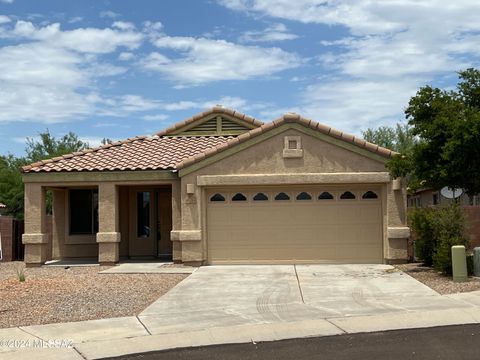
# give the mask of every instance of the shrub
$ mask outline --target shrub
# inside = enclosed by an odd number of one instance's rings
[[[26,279],[26,277],[24,273],[24,266],[20,266],[22,265],[18,266],[14,266],[17,278],[19,281],[20,282],[24,282]]]
[[[452,266],[451,247],[455,245],[463,245],[468,248],[468,239],[465,235],[466,222],[463,212],[458,204],[455,202],[450,205],[439,209],[435,211],[436,215],[434,219],[436,243],[436,247],[433,258],[433,264],[436,269],[446,274],[452,274]]]
[[[465,230],[466,224],[464,215],[459,205],[455,202],[441,208],[414,209],[409,215],[410,225],[416,235],[415,246],[416,255],[428,266],[434,266],[437,270],[450,275],[452,270],[451,259],[451,247],[454,245],[461,245],[468,246],[468,240],[465,234]]]
[[[434,233],[434,229],[433,218],[434,210],[427,208],[416,208],[409,213],[409,222],[412,229],[416,236],[414,244],[416,257],[417,257],[423,261],[426,266],[433,266],[433,257],[436,245],[436,241]]]

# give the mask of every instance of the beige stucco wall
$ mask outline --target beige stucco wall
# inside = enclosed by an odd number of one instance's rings
[[[206,175],[286,174],[375,172],[383,173],[387,171],[383,162],[318,139],[295,129],[287,129],[281,133],[224,158],[186,175],[181,178],[181,191],[182,231],[197,231],[201,234],[198,240],[190,240],[187,235],[180,235],[182,246],[182,260],[189,262],[205,262],[207,258],[206,219],[205,187],[195,186],[195,194],[187,194],[187,184],[197,184],[197,176]],[[390,262],[407,259],[407,242],[405,238],[399,239],[387,239],[388,227],[405,228],[406,224],[405,219],[406,197],[405,186],[399,191],[393,191],[391,182],[383,184],[384,240],[384,256],[386,262]],[[284,158],[283,153],[285,136],[300,136],[302,141],[303,157],[299,158]],[[245,147],[244,143],[238,147]]]

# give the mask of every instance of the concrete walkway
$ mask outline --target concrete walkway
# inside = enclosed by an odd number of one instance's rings
[[[268,341],[291,338],[438,326],[480,323],[480,292],[442,296],[405,274],[389,266],[379,265],[303,265],[299,266],[240,266],[202,267],[142,312],[139,316],[58,324],[31,326],[9,329],[0,329],[0,359],[97,359],[135,353],[183,347],[217,344]]]
[[[173,265],[173,263],[157,262],[125,262],[100,272],[102,274],[109,274],[113,273],[118,274],[134,274],[138,273],[143,274],[190,274],[194,272],[198,269],[197,267],[179,266]]]

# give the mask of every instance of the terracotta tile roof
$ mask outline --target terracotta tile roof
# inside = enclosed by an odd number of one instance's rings
[[[292,113],[288,113],[270,123],[267,123],[259,127],[242,134],[237,137],[231,139],[224,143],[218,145],[214,148],[212,148],[188,158],[177,164],[177,170],[193,164],[196,162],[232,147],[249,139],[255,137],[272,129],[280,126],[286,123],[298,123],[332,137],[355,145],[359,147],[386,158],[390,158],[397,153],[391,150],[387,149],[366,141],[362,139],[335,129],[328,126],[303,117],[297,114]]]
[[[287,114],[276,120],[266,124],[245,115],[232,110],[221,107],[216,107],[176,124],[168,129],[160,132],[151,137],[141,136],[104,145],[97,148],[85,150],[37,162],[22,168],[23,172],[98,171],[125,170],[172,170],[186,167],[204,158],[224,150],[286,123],[299,123],[322,133],[352,144],[386,158],[393,156],[395,152],[368,142],[364,140],[292,113]],[[213,113],[227,114],[249,122],[259,127],[237,136],[202,136],[188,137],[184,136],[170,137],[166,136],[171,132]]]
[[[170,127],[155,134],[161,136],[168,135],[175,131],[196,121],[212,114],[225,114],[244,121],[256,126],[260,126],[264,124],[264,123],[254,118],[244,114],[231,109],[225,108],[220,106],[217,106],[177,123]]]
[[[229,136],[223,137],[161,137],[157,136],[149,137],[142,136],[102,146],[98,148],[85,150],[51,159],[45,160],[23,167],[23,171],[27,173],[32,172],[86,171],[123,170],[161,170],[176,169],[176,164],[187,158],[191,157],[208,149],[224,143],[233,138]]]

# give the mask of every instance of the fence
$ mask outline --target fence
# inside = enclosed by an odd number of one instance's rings
[[[1,261],[8,261],[23,260],[24,252],[24,246],[21,241],[22,234],[24,233],[24,222],[21,220],[17,220],[10,216],[0,216],[0,229],[1,249],[2,257]]]
[[[24,259],[24,246],[22,243],[22,236],[24,232],[24,221],[16,219],[11,216],[0,216],[0,231],[1,251],[2,257],[0,261],[4,262],[7,261],[20,261]],[[52,259],[51,232],[52,234],[52,216],[49,214],[46,218],[46,232],[49,236],[47,247],[47,260]]]

